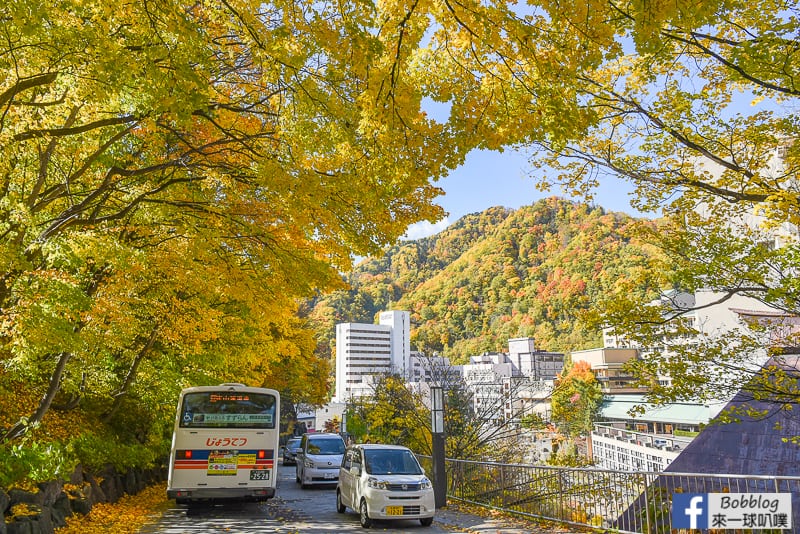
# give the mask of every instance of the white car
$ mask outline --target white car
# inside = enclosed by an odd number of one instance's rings
[[[339,435],[334,433],[306,433],[301,438],[300,447],[296,456],[296,480],[304,489],[313,484],[335,484],[338,480],[340,467],[345,449],[344,439]]]
[[[360,444],[349,447],[345,453],[339,474],[339,480],[336,491],[336,505],[338,513],[344,513],[348,507],[359,513],[361,526],[368,529],[374,519],[419,519],[424,527],[432,524],[435,511],[435,502],[432,484],[424,472],[413,453],[407,447],[392,445],[370,444]]]

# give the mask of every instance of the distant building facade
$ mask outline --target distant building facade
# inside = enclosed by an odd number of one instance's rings
[[[527,337],[525,338],[516,338],[508,340],[508,359],[511,363],[515,371],[515,375],[520,375],[535,380],[554,380],[564,367],[564,354],[537,350],[534,344],[534,338]]]
[[[597,424],[591,434],[594,465],[599,468],[622,471],[638,471],[659,472],[665,470],[678,456],[691,440],[672,437],[661,437],[653,434],[643,433]]]
[[[599,415],[601,422],[595,424],[591,436],[594,465],[601,468],[629,471],[664,471],[691,442],[693,438],[723,407],[724,403],[710,404],[687,402],[678,402],[663,406],[647,404],[645,394],[621,394],[605,396]],[[637,406],[643,407],[643,411],[634,415],[630,411]]]
[[[335,391],[332,403],[345,403],[354,398],[372,395],[378,378],[390,374],[401,376],[416,390],[425,393],[431,385],[446,385],[462,380],[473,396],[473,406],[477,413],[488,413],[491,418],[516,421],[525,416],[535,414],[545,420],[549,420],[549,399],[553,389],[553,382],[564,366],[564,354],[537,350],[533,338],[517,338],[509,340],[509,352],[494,352],[470,357],[470,364],[453,367],[447,358],[410,351],[410,314],[406,311],[389,311],[379,314],[379,324],[341,323],[336,325],[336,340]]]
[[[589,364],[592,371],[602,388],[603,393],[607,394],[628,393],[641,393],[643,388],[633,386],[636,378],[625,370],[625,363],[638,358],[638,350],[633,348],[598,348],[571,352],[572,363],[583,361]]]
[[[564,354],[537,350],[533,338],[517,338],[509,340],[509,353],[490,352],[470,357],[470,363],[458,367],[467,388],[472,392],[475,413],[485,414],[488,418],[519,423],[522,418],[529,415],[537,415],[548,421],[550,413],[550,396],[553,390],[555,378],[564,368]]]
[[[455,380],[460,379],[460,375],[457,370],[450,363],[448,358],[435,355],[429,356],[423,354],[412,350],[410,364],[410,372],[407,380],[413,384],[418,384],[423,383],[437,385],[445,385],[450,383]]]
[[[336,368],[334,402],[344,402],[353,397],[368,396],[372,394],[377,379],[390,373],[408,377],[411,370],[410,329],[410,313],[406,311],[386,311],[379,314],[379,324],[353,323],[341,323],[336,325]]]

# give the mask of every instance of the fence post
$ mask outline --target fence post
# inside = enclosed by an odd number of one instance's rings
[[[500,482],[501,500],[502,508],[505,509],[506,507],[506,490],[505,471],[504,467],[501,463],[500,468]]]
[[[650,532],[651,523],[650,512],[650,499],[648,489],[648,477],[645,473],[644,478],[644,491],[645,513],[645,525],[643,525],[643,532],[648,533]]]

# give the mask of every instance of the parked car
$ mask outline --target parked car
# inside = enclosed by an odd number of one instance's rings
[[[340,435],[333,433],[305,433],[302,437],[296,461],[296,480],[304,489],[313,484],[335,484],[338,480],[340,467],[345,449],[344,439]]]
[[[296,464],[297,453],[300,449],[300,444],[301,440],[300,436],[295,438],[290,438],[287,442],[283,450],[283,465],[291,465]]]
[[[435,512],[435,502],[432,484],[412,452],[406,447],[394,445],[368,444],[360,444],[349,447],[345,453],[339,473],[339,480],[336,490],[336,505],[338,513],[344,513],[348,507],[359,513],[361,527],[370,528],[374,519],[419,519],[423,526],[431,526]]]

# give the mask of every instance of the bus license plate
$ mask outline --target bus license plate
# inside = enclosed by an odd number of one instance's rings
[[[401,506],[387,506],[386,509],[386,515],[396,516],[401,515],[403,515],[403,507]]]
[[[270,470],[250,470],[250,480],[270,480]]]

